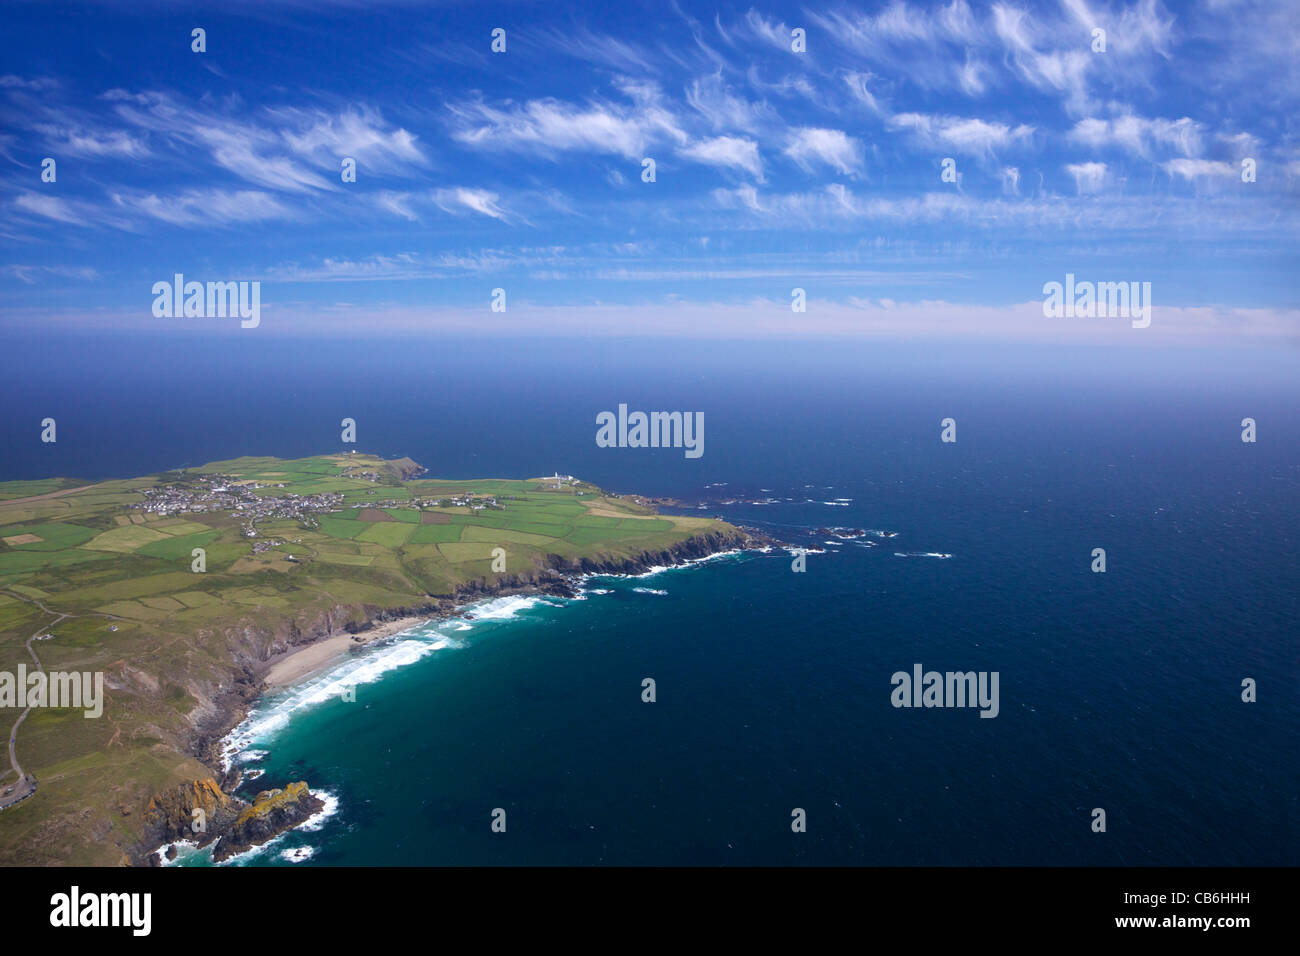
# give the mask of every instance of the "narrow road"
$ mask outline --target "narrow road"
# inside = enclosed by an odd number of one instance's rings
[[[24,773],[18,760],[16,750],[16,741],[18,730],[31,709],[30,704],[19,716],[13,725],[8,744],[9,759],[18,782],[0,790],[0,812],[32,795],[37,790],[37,782],[35,777]],[[33,641],[63,620],[74,615],[52,611],[39,601],[6,589],[4,593],[37,606],[44,612],[55,616],[55,620],[43,626],[27,639],[26,648],[36,666],[37,670],[43,673],[43,667],[32,646]]]

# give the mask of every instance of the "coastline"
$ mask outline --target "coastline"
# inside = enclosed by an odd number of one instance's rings
[[[458,604],[443,612],[408,615],[389,620],[375,621],[354,633],[333,634],[309,643],[295,646],[267,660],[269,668],[263,679],[264,689],[249,702],[252,711],[268,693],[284,689],[331,668],[355,651],[413,628],[460,617],[482,601],[511,596],[557,596],[557,588],[530,585],[477,596]],[[643,578],[748,551],[768,552],[771,545],[756,547],[735,547],[665,565],[655,565],[633,571],[591,571],[573,574],[564,581],[573,595],[579,595],[589,578],[602,577]]]
[[[737,534],[719,538],[712,535],[693,537],[664,552],[612,563],[581,560],[576,567],[546,569],[550,577],[496,587],[474,588],[456,594],[449,605],[442,601],[395,618],[384,617],[382,611],[359,629],[328,634],[306,643],[295,645],[262,662],[261,687],[234,713],[226,713],[225,729],[203,735],[207,745],[218,743],[270,693],[290,686],[332,666],[352,652],[417,626],[454,619],[486,599],[513,596],[576,597],[590,577],[647,577],[666,571],[748,551],[764,553],[784,545],[755,529],[742,527]]]
[[[781,543],[754,529],[741,527],[729,533],[695,535],[668,549],[616,561],[581,559],[565,567],[558,562],[535,577],[485,586],[483,581],[460,590],[449,599],[432,599],[430,604],[416,608],[395,609],[369,608],[370,618],[361,628],[325,632],[313,640],[290,647],[276,655],[258,662],[248,662],[254,682],[242,693],[223,700],[216,720],[210,722],[193,737],[193,753],[212,770],[211,786],[226,798],[232,797],[241,784],[242,770],[228,763],[226,745],[230,736],[268,694],[280,691],[340,664],[348,655],[417,626],[448,620],[462,615],[481,601],[510,596],[579,597],[585,581],[596,576],[643,577],[746,551],[767,552]],[[162,861],[160,854],[173,840],[150,838],[132,854],[137,865],[159,865]],[[401,616],[388,618],[395,611]]]
[[[615,571],[589,571],[567,574],[542,586],[530,584],[478,595],[436,612],[412,615],[376,622],[353,633],[333,634],[287,650],[269,660],[261,691],[249,701],[245,714],[252,715],[268,694],[291,688],[295,684],[308,684],[310,678],[326,674],[346,661],[349,656],[363,654],[365,649],[418,627],[460,619],[469,622],[480,620],[476,610],[495,601],[508,598],[538,599],[553,596],[583,601],[593,578],[645,579],[676,570],[682,570],[750,551],[765,553],[773,548],[768,544],[751,544],[743,547],[729,547],[699,556]],[[288,832],[300,829],[317,829],[338,809],[339,797],[326,791],[308,790],[325,805],[281,830],[264,843],[253,844],[218,864],[255,857],[269,848]],[[167,865],[173,861],[167,854],[174,854],[183,845],[197,846],[192,842],[183,839],[159,846],[154,852],[159,864]],[[232,774],[234,763],[227,763],[222,785],[233,793],[243,781],[244,768]],[[234,751],[227,751],[227,757],[234,756]]]
[[[264,678],[265,688],[264,693],[285,688],[333,665],[346,656],[355,648],[359,648],[436,619],[428,615],[413,615],[373,624],[354,634],[346,633],[331,635],[311,643],[294,647],[268,660],[269,668]]]

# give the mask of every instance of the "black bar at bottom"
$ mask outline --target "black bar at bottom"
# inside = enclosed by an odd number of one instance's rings
[[[770,944],[776,935],[845,930],[860,937],[886,931],[914,936],[916,941],[1062,938],[1208,939],[1229,944],[1259,930],[1276,934],[1291,923],[1295,869],[1157,868],[1124,869],[1008,868],[698,869],[252,868],[190,869],[13,869],[0,871],[6,944],[36,937],[118,940],[125,946],[188,943],[204,938],[218,944],[282,941],[296,945],[393,942],[406,937],[437,939],[453,927],[498,943],[510,935],[540,943],[560,932],[566,941],[634,939],[683,941],[700,932],[723,933],[736,943],[752,935]],[[112,922],[118,926],[83,926],[84,921]],[[148,894],[147,936],[143,895]]]

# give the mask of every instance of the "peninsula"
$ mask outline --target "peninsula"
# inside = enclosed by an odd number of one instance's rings
[[[194,810],[202,808],[228,846],[261,842],[317,805],[303,781],[278,781],[250,804],[232,795],[238,776],[223,775],[216,746],[267,687],[291,681],[358,643],[392,633],[403,625],[454,614],[467,603],[500,593],[572,594],[576,574],[632,572],[771,542],[718,519],[660,514],[641,499],[609,493],[568,475],[528,479],[439,480],[413,461],[347,453],[296,460],[242,458],[140,478],[89,483],[66,479],[0,483],[0,670],[103,675],[102,715],[94,720],[75,707],[0,708],[11,741],[0,777],[0,864],[128,865],[155,862],[158,844],[187,834]]]

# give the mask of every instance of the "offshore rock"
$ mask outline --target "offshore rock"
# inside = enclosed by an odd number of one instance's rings
[[[297,826],[325,807],[324,803],[309,791],[306,782],[298,781],[283,788],[259,792],[252,804],[245,807],[220,837],[213,854],[214,862],[220,862],[253,847],[267,842],[283,832]]]
[[[216,843],[212,858],[218,862],[266,842],[283,832],[300,824],[324,807],[324,803],[310,792],[305,781],[292,783],[283,788],[260,792],[251,804],[224,792],[211,777],[172,787],[150,799],[145,812],[147,838],[151,844],[159,846],[185,840],[196,842],[200,848]],[[160,854],[154,853],[144,863],[158,865]],[[176,857],[175,847],[169,847],[164,855],[170,860]],[[193,824],[202,821],[202,829],[196,831]]]

